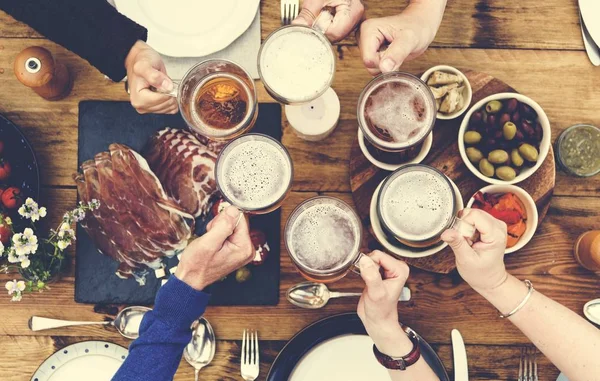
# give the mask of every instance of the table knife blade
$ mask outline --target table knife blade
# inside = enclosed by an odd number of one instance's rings
[[[468,368],[467,357],[465,345],[462,336],[458,330],[453,329],[451,333],[453,353],[454,367],[454,381],[469,381]]]

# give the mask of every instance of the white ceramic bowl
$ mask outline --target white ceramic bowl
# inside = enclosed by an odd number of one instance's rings
[[[516,184],[528,178],[539,169],[548,154],[551,143],[551,129],[549,120],[546,114],[539,104],[530,98],[524,95],[516,93],[499,93],[487,97],[478,102],[468,111],[463,120],[458,133],[458,143],[460,154],[465,164],[470,171],[480,179],[490,184],[502,185],[503,184]],[[464,142],[464,135],[467,130],[468,124],[472,114],[481,108],[490,101],[495,100],[502,100],[514,98],[521,102],[526,103],[536,112],[543,131],[542,141],[540,143],[540,150],[537,163],[533,167],[522,170],[512,181],[506,181],[494,178],[490,178],[483,175],[468,159]]]
[[[379,220],[377,209],[377,201],[382,184],[385,179],[378,186],[373,194],[370,206],[370,219],[373,232],[377,240],[386,250],[395,255],[401,257],[414,258],[418,258],[430,256],[436,254],[448,246],[448,244],[442,241],[428,248],[420,249],[410,247],[401,243],[394,238],[387,235],[384,231]],[[449,180],[454,190],[457,210],[462,210],[464,206],[463,200],[459,190],[455,183],[450,178]]]
[[[358,131],[358,139],[360,148],[364,156],[374,165],[384,170],[389,171],[394,171],[400,167],[407,164],[417,164],[422,162],[430,151],[432,146],[433,140],[433,129],[429,134],[423,141],[421,148],[419,152],[416,157],[411,160],[402,163],[396,164],[392,164],[381,161],[376,159],[369,151],[366,145],[364,134],[360,128]]]
[[[429,69],[421,76],[421,80],[423,80],[426,84],[428,79],[434,71],[440,71],[457,75],[463,79],[463,83],[465,87],[463,91],[463,95],[464,103],[462,108],[450,114],[446,114],[439,112],[437,114],[437,119],[444,120],[448,120],[457,118],[461,115],[468,109],[470,104],[472,100],[472,87],[466,76],[459,70],[451,66],[443,65],[439,65],[433,67]]]
[[[499,193],[503,194],[508,193],[512,193],[516,195],[525,207],[527,215],[526,226],[526,230],[525,232],[515,246],[506,249],[504,254],[509,254],[517,251],[524,247],[533,237],[538,225],[538,211],[535,202],[529,194],[523,189],[514,185],[503,184],[501,185],[489,185],[479,190],[481,192],[495,194]],[[475,200],[473,195],[467,204],[467,208],[471,208]]]

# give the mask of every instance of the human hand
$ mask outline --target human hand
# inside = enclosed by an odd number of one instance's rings
[[[396,351],[404,356],[410,350],[411,344],[399,324],[397,307],[398,301],[409,274],[409,268],[405,262],[395,259],[380,251],[374,251],[367,257],[363,257],[359,263],[361,276],[365,282],[366,286],[359,302],[357,312],[368,333],[380,351],[394,357]],[[380,272],[380,266],[384,271],[383,278]],[[408,345],[402,349],[401,343]]]
[[[450,229],[442,233],[442,239],[447,242],[455,253],[457,268],[462,278],[473,288],[477,291],[491,290],[502,284],[508,276],[503,260],[506,247],[507,233],[507,227],[505,223],[478,209],[465,209],[461,218],[464,222],[474,225],[480,236],[480,240],[470,246],[466,239],[456,230]]]
[[[399,15],[390,16],[366,20],[361,25],[359,39],[359,47],[364,64],[369,72],[373,75],[398,70],[402,64],[423,54],[434,38],[439,27],[445,6],[446,0],[438,0],[426,2],[413,2]],[[386,44],[390,44],[385,50],[381,50]]]
[[[361,0],[304,0],[302,4],[302,8],[297,18],[291,24],[298,25],[312,26],[315,20],[325,6],[329,6],[335,8],[335,15],[332,23],[327,29],[325,33],[330,40],[335,42],[343,39],[352,31],[362,18],[364,11],[364,6]]]
[[[178,113],[178,107],[176,99],[168,95],[150,90],[151,85],[159,90],[167,92],[173,90],[173,84],[171,80],[167,75],[165,66],[159,54],[143,41],[137,41],[131,49],[125,61],[125,66],[127,70],[127,78],[130,95],[130,100],[133,107],[141,114],[150,113],[173,114]]]
[[[244,218],[239,218],[241,213],[237,208],[230,206],[214,218],[207,227],[207,233],[191,242],[184,251],[175,275],[194,289],[201,290],[251,261],[254,255],[254,250],[249,233],[248,221]]]

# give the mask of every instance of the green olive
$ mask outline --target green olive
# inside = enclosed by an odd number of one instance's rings
[[[466,154],[468,158],[471,162],[475,164],[479,163],[480,160],[483,159],[483,155],[481,151],[479,149],[472,147],[470,147],[466,149]]]
[[[486,104],[486,112],[489,114],[493,114],[497,113],[501,110],[503,105],[502,104],[500,101],[496,100],[492,100]]]
[[[511,152],[511,160],[513,165],[517,167],[521,167],[523,165],[524,161],[524,160],[520,153],[518,149],[513,149]]]
[[[243,283],[249,280],[250,279],[252,275],[250,271],[247,267],[242,267],[236,271],[235,278],[238,283]]]
[[[509,181],[513,180],[516,176],[516,171],[511,167],[507,166],[503,166],[496,169],[496,176],[500,179],[505,181]]]
[[[507,152],[503,150],[492,150],[488,155],[488,161],[494,164],[502,164],[507,162],[509,158],[509,156]]]
[[[504,124],[503,129],[503,134],[505,139],[507,140],[511,140],[515,137],[517,130],[517,128],[515,124],[509,121]]]
[[[531,162],[536,162],[538,158],[538,152],[536,148],[529,144],[524,144],[519,147],[519,152],[524,159]]]
[[[479,165],[479,169],[482,174],[487,177],[493,177],[495,172],[494,166],[486,159],[484,158],[480,160]]]
[[[465,133],[464,138],[464,142],[467,144],[472,145],[477,144],[481,141],[482,137],[480,133],[476,131],[469,131]]]

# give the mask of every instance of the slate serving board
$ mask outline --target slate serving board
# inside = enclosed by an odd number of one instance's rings
[[[79,164],[86,160],[93,158],[95,154],[108,149],[109,144],[116,142],[124,144],[139,152],[153,133],[165,127],[184,128],[185,124],[180,115],[140,115],[126,102],[98,101],[82,101],[79,105],[79,126],[78,159]],[[141,286],[133,279],[122,280],[115,275],[118,264],[110,258],[99,253],[84,229],[77,226],[76,258],[75,301],[79,303],[110,303],[151,305],[161,282],[151,269],[147,274],[145,286]],[[251,217],[251,227],[264,231],[271,251],[266,262],[260,266],[250,266],[253,278],[242,284],[236,283],[234,273],[210,288],[212,305],[276,305],[279,299],[280,255],[280,210],[268,214]],[[281,106],[277,104],[260,104],[258,118],[253,131],[269,135],[281,141]],[[205,221],[197,221],[196,235],[204,234],[206,224],[213,216],[209,216]],[[164,260],[168,268],[177,265],[177,257]]]

